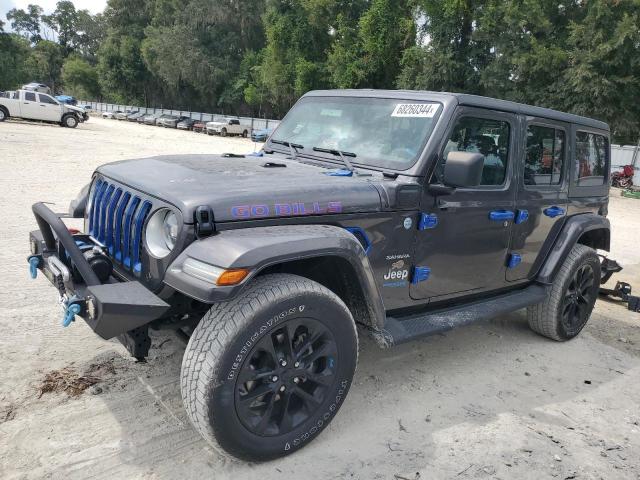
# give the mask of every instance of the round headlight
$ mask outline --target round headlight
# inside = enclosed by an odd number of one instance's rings
[[[169,209],[160,209],[153,214],[148,222],[145,236],[146,246],[149,253],[155,257],[160,258],[167,256],[175,246],[178,234],[178,220],[176,215]]]

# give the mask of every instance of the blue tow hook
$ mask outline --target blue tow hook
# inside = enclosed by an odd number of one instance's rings
[[[32,279],[36,279],[37,277],[38,268],[40,264],[40,258],[37,256],[31,256],[28,258],[30,275]]]
[[[76,315],[78,315],[81,311],[81,306],[76,303],[67,304],[65,308],[65,312],[62,323],[62,327],[68,327],[74,320]]]

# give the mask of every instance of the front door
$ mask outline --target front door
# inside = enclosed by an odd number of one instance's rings
[[[61,105],[57,101],[47,94],[39,93],[39,99],[40,119],[47,121],[53,121],[57,122],[61,120]]]
[[[527,121],[522,160],[518,163],[521,167],[518,176],[518,190],[516,206],[518,214],[513,229],[512,249],[514,254],[520,256],[520,263],[507,270],[505,278],[509,281],[516,281],[534,277],[561,229],[566,216],[568,183],[567,141],[570,136],[570,126],[563,123],[529,116]]]
[[[505,274],[508,258],[512,224],[514,220],[516,183],[512,179],[514,170],[513,159],[517,158],[517,143],[518,121],[515,115],[506,113],[474,108],[460,108],[452,122],[452,126],[441,149],[437,166],[430,183],[440,184],[447,154],[453,150],[480,153],[485,157],[481,185],[473,188],[459,188],[452,194],[435,196],[426,187],[421,204],[422,212],[428,216],[416,236],[415,265],[430,270],[427,279],[414,278],[410,289],[412,298],[437,301],[505,287]]]

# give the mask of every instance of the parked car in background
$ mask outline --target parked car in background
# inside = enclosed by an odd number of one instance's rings
[[[42,93],[51,94],[51,90],[50,89],[47,85],[40,83],[34,82],[29,83],[22,86],[22,90],[25,90],[38,92]]]
[[[88,117],[86,113],[78,107],[61,103],[48,94],[38,92],[31,90],[21,90],[13,93],[10,98],[4,97],[0,97],[0,122],[5,120],[10,117],[16,117],[25,119],[56,123],[64,127],[74,128],[81,122],[85,121]]]
[[[191,130],[196,122],[197,121],[191,118],[187,117],[185,119],[177,123],[177,128],[183,130]]]
[[[191,130],[197,133],[206,133],[206,123],[203,121],[196,121],[193,125]]]
[[[251,140],[254,142],[265,142],[269,136],[270,136],[274,129],[272,128],[264,128],[266,129],[252,130],[251,135]]]
[[[127,121],[135,122],[140,118],[145,116],[147,114],[139,111],[130,114],[126,117]]]
[[[161,125],[164,127],[169,128],[176,128],[178,123],[185,120],[189,118],[190,117],[183,116],[169,115],[161,119],[162,121]]]
[[[128,115],[139,112],[136,110],[130,110],[128,109],[123,112],[118,113],[114,114],[113,118],[119,120],[127,120]]]
[[[217,134],[222,136],[235,135],[246,137],[248,137],[249,131],[249,127],[240,124],[239,119],[225,119],[221,121],[211,121],[206,124],[206,129],[208,134],[211,135]]]
[[[163,115],[160,113],[153,113],[155,114],[150,114],[144,117],[143,122],[148,125],[156,125],[157,120]]]
[[[89,113],[93,111],[93,108],[89,105],[81,105],[80,108],[81,108],[87,113]]]
[[[123,113],[122,111],[118,110],[115,111],[105,112],[102,113],[102,118],[109,119],[113,119],[116,114],[120,114]]]

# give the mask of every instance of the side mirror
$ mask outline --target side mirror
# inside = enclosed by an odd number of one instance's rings
[[[473,187],[479,185],[481,182],[484,163],[484,156],[479,153],[475,153],[459,151],[453,151],[448,154],[446,159],[443,182],[446,186],[455,187]]]

